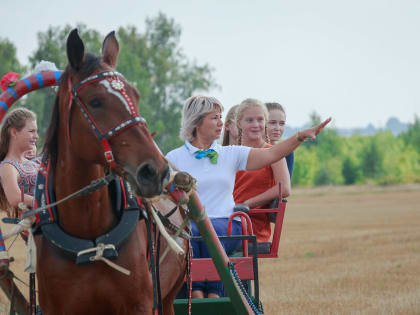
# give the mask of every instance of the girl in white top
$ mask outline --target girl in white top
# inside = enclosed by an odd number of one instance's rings
[[[188,172],[197,179],[197,192],[218,235],[227,235],[226,230],[228,218],[233,212],[234,203],[233,192],[236,170],[252,170],[259,169],[278,161],[294,150],[307,138],[313,138],[330,122],[330,118],[318,126],[299,132],[294,136],[268,149],[251,148],[240,146],[221,146],[215,142],[220,137],[223,126],[222,118],[223,106],[215,97],[194,96],[187,99],[184,106],[181,126],[180,137],[184,140],[185,144],[167,154],[167,159],[180,170]],[[193,283],[193,298],[212,297],[219,297],[223,291],[222,283]],[[207,250],[202,242],[192,242],[194,257],[209,257]],[[222,242],[227,254],[231,253],[241,242]],[[232,226],[232,234],[241,234],[240,222],[235,222]],[[198,236],[198,231],[193,224],[193,234]]]

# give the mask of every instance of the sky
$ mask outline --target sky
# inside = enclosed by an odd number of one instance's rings
[[[413,122],[416,114],[420,118],[420,43],[419,39],[420,21],[420,0],[355,0],[351,1],[335,0],[266,0],[194,1],[90,0],[54,1],[38,0],[34,1],[8,1],[1,4],[2,16],[0,23],[0,38],[7,38],[15,44],[20,63],[28,64],[28,57],[37,49],[37,33],[46,31],[49,26],[75,25],[81,22],[105,35],[121,26],[135,25],[140,32],[145,30],[145,19],[161,12],[172,18],[181,26],[182,32],[180,44],[186,56],[200,64],[208,63],[214,70],[214,78],[219,87],[205,94],[219,98],[226,110],[248,97],[284,104],[287,115],[287,125],[300,126],[309,121],[309,115],[315,111],[323,118],[333,117],[333,125],[340,128],[363,127],[370,123],[377,127],[384,127],[389,117],[396,117],[403,122]]]

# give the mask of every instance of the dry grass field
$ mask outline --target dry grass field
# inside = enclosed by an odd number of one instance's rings
[[[261,295],[266,314],[420,314],[420,185],[399,187],[356,187],[326,188],[306,190],[295,190],[290,198],[287,206],[278,259],[260,259],[260,273]],[[27,275],[22,272],[25,258],[24,244],[19,238],[10,250],[10,255],[16,257],[11,268],[21,279],[27,280]],[[8,314],[7,301],[4,296],[0,296],[0,314]],[[21,284],[21,288],[27,294],[27,289]],[[9,228],[3,224],[2,229]]]
[[[381,188],[373,187],[326,188],[310,190],[295,190],[287,205],[278,259],[271,259],[260,260],[260,272],[261,294],[266,314],[420,314],[420,186],[412,186]]]

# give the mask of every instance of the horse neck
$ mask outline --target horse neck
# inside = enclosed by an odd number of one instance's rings
[[[57,207],[60,225],[67,233],[83,238],[95,238],[109,231],[115,223],[116,219],[113,213],[109,195],[107,187],[103,187],[97,191],[87,196],[66,201]],[[59,153],[55,173],[55,181],[54,183],[57,201],[64,198],[74,192],[90,184],[92,180],[100,178],[104,176],[104,171],[102,165],[93,164],[78,158],[67,149],[63,154]]]

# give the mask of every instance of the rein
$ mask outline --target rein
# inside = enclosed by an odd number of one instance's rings
[[[75,192],[60,200],[35,209],[24,212],[21,216],[22,219],[29,217],[48,209],[58,205],[65,201],[88,195],[96,191],[105,186],[107,186],[114,180],[118,178],[118,176],[112,173],[100,179],[93,180],[90,184]]]
[[[131,99],[126,92],[124,80],[121,80],[125,78],[118,72],[114,71],[106,71],[91,76],[85,79],[73,86],[69,75],[67,80],[68,90],[70,97],[67,109],[68,116],[69,116],[73,102],[79,105],[80,110],[89,123],[98,139],[100,140],[104,151],[104,155],[107,162],[112,169],[116,164],[109,140],[118,134],[140,123],[144,129],[146,125],[146,120],[139,115]],[[78,94],[85,87],[94,83],[99,83],[105,86],[108,92],[118,97],[122,102],[130,115],[128,119],[124,120],[117,125],[106,131],[102,131],[82,100],[80,98]],[[70,119],[68,119],[66,128],[68,141],[71,143],[70,132]]]

